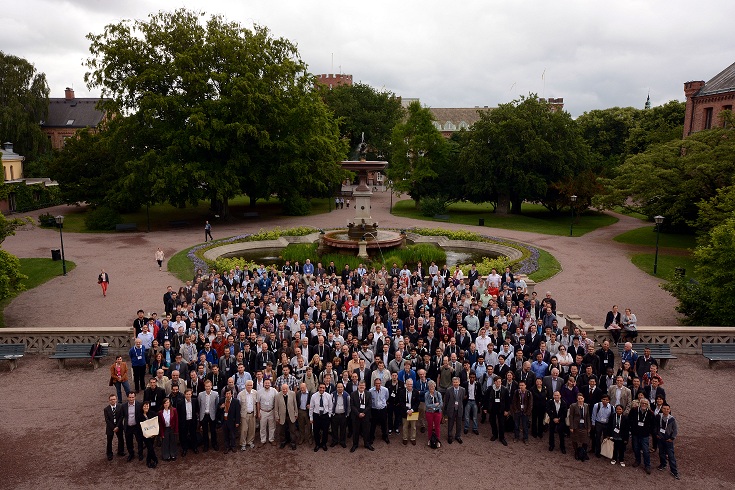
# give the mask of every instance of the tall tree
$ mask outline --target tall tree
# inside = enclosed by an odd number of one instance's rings
[[[589,147],[581,136],[579,129],[566,111],[552,111],[549,105],[532,95],[500,106],[492,111],[480,113],[480,119],[473,126],[459,161],[461,170],[466,173],[468,198],[475,202],[483,202],[497,198],[496,212],[503,214],[510,212],[520,213],[521,203],[526,200],[541,202],[553,209],[558,196],[553,196],[554,201],[547,200],[548,187],[553,183],[571,178],[587,169],[589,160]],[[568,195],[563,198],[568,203]]]
[[[111,107],[134,119],[130,126],[140,144],[128,164],[139,172],[148,172],[155,179],[151,184],[173,205],[195,204],[199,199],[210,199],[214,213],[228,214],[227,201],[243,189],[252,192],[251,198],[265,197],[277,190],[269,176],[273,165],[290,163],[303,150],[283,143],[294,130],[293,107],[300,107],[304,99],[313,100],[313,79],[307,72],[294,44],[285,39],[272,37],[267,28],[259,26],[247,29],[218,15],[203,20],[204,14],[181,10],[151,14],[147,20],[125,21],[107,26],[102,34],[88,34],[91,43],[86,80],[90,88],[102,88],[103,95],[111,97]],[[315,172],[325,166],[330,170],[325,173],[337,182],[341,176],[335,162],[343,155],[337,135],[318,127],[301,125],[298,129],[323,138],[322,152],[310,162]],[[290,194],[306,195],[314,190],[308,182],[291,180]]]
[[[360,83],[350,85],[342,85],[332,88],[322,87],[321,91],[323,99],[332,111],[339,119],[339,130],[341,135],[348,140],[351,151],[351,158],[357,158],[357,149],[363,134],[368,145],[367,159],[387,159],[392,158],[390,144],[394,126],[402,120],[405,112],[401,105],[400,98],[388,91],[379,91],[368,85]]]
[[[387,170],[387,176],[393,180],[393,185],[396,190],[407,192],[418,204],[424,195],[436,195],[441,191],[438,181],[439,169],[445,166],[447,160],[448,148],[447,143],[433,123],[433,116],[430,110],[421,106],[418,101],[413,101],[408,108],[408,116],[406,120],[396,125],[392,135],[392,155],[390,165]]]
[[[38,73],[33,65],[26,60],[0,51],[0,141],[4,142],[9,141],[14,143],[14,151],[24,156],[29,163],[48,150],[50,146],[48,139],[40,128],[40,122],[46,118],[48,111],[49,88],[44,73]]]
[[[595,170],[599,173],[605,173],[610,169],[622,164],[627,153],[626,144],[631,130],[635,125],[639,110],[631,107],[614,107],[609,109],[594,110],[586,112],[577,118],[576,122],[579,126],[583,137],[590,146],[591,154],[591,162]]]

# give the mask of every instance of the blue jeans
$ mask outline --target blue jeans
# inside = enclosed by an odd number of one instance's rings
[[[516,439],[519,439],[521,429],[522,427],[523,438],[524,442],[528,440],[528,435],[529,417],[522,412],[514,413],[515,431],[514,435]]]
[[[477,416],[478,412],[476,400],[469,400],[465,406],[464,415],[464,426],[465,430],[469,430],[469,423],[471,418],[473,425],[472,429],[476,431],[478,428],[478,423]]]
[[[632,447],[636,463],[641,464],[641,453],[643,456],[643,463],[645,468],[650,468],[649,435],[642,436],[636,435],[632,435]]]
[[[125,381],[121,382],[114,382],[115,387],[116,389],[118,401],[121,401],[126,399],[131,390],[130,389],[128,381]],[[122,389],[120,388],[124,388],[125,392],[126,398],[122,398]]]
[[[665,468],[668,458],[668,463],[672,474],[678,474],[676,462],[673,442],[668,442],[664,439],[659,438],[658,443],[659,448],[660,466]]]

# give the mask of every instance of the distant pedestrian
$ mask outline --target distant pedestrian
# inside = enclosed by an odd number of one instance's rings
[[[159,247],[155,253],[155,259],[158,264],[159,268],[159,271],[162,271],[162,264],[165,258],[164,252],[162,251],[160,247]]]
[[[350,206],[350,200],[348,199],[347,198],[346,203],[347,208],[351,207]]]
[[[339,209],[340,205],[340,199],[341,198],[337,197],[335,199],[335,209]]]
[[[106,293],[109,283],[109,275],[104,271],[106,270],[102,269],[101,272],[98,277],[98,285],[99,283],[102,289],[103,295],[105,297],[106,297]]]
[[[207,238],[208,238],[213,241],[213,238],[211,232],[211,224],[207,221],[206,220],[204,230],[205,228],[205,243],[207,242]]]
[[[340,198],[340,208],[343,209],[345,204],[345,202],[344,198]]]

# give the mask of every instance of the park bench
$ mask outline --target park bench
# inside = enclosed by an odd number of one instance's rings
[[[259,218],[259,213],[257,212],[246,212],[242,214],[244,218]]]
[[[17,368],[19,358],[23,357],[26,348],[25,344],[0,344],[0,360],[6,360],[10,361],[10,370]]]
[[[633,343],[633,350],[635,350],[639,356],[643,355],[643,352],[646,347],[650,348],[652,357],[655,359],[660,367],[664,368],[665,363],[670,359],[677,359],[677,357],[672,354],[670,345],[665,343]],[[624,349],[624,343],[618,343],[618,350],[620,356]]]
[[[446,214],[437,214],[433,216],[434,219],[442,221],[449,221],[450,219],[450,215]]]
[[[137,231],[137,227],[136,223],[120,223],[115,225],[115,228],[116,232]]]
[[[56,359],[60,369],[65,367],[65,359],[88,359],[92,360],[90,353],[94,344],[88,343],[76,343],[72,344],[66,343],[57,343],[55,347],[55,351],[53,355],[49,356],[50,359]],[[109,346],[101,345],[99,350],[93,360],[93,369],[99,368],[99,363],[102,358],[108,355],[109,350]]]
[[[171,220],[173,221],[169,221],[169,226],[175,228],[182,228],[190,226],[189,222],[185,220]]]
[[[702,355],[709,360],[709,366],[711,369],[716,361],[735,361],[735,343],[702,343]]]

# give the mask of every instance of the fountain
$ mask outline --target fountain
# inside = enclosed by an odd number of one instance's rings
[[[373,193],[367,182],[369,172],[376,172],[384,170],[388,163],[387,161],[366,161],[367,146],[365,142],[363,133],[361,142],[358,147],[359,161],[340,161],[342,168],[355,172],[358,177],[358,184],[352,193],[355,212],[354,218],[347,223],[347,229],[328,232],[322,236],[322,247],[328,247],[345,250],[357,250],[357,255],[362,258],[368,259],[368,249],[377,249],[381,251],[387,248],[403,245],[405,237],[395,232],[378,230],[378,222],[371,217],[371,197]]]

